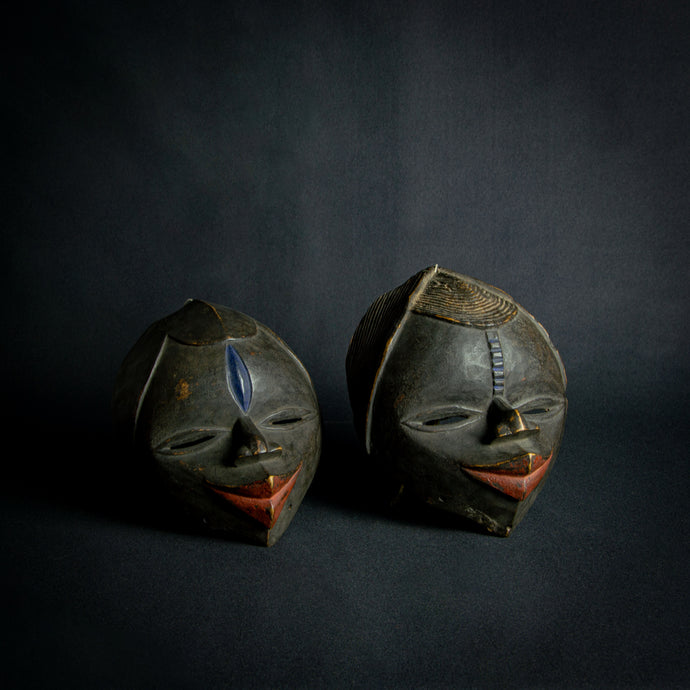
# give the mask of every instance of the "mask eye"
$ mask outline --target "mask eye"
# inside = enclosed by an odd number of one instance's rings
[[[476,415],[472,412],[464,410],[451,409],[449,410],[434,410],[425,412],[403,421],[404,424],[413,429],[432,432],[435,431],[445,431],[455,429],[460,427],[471,421]]]
[[[454,414],[446,416],[430,419],[422,423],[425,426],[446,426],[456,424],[465,420],[468,419],[468,415],[462,414]]]
[[[543,417],[554,415],[561,409],[564,404],[560,401],[549,399],[536,399],[538,400],[527,402],[519,408],[520,415]]]
[[[173,451],[180,450],[189,448],[206,443],[215,437],[212,435],[206,435],[191,440],[183,441],[171,444],[169,449]]]
[[[198,429],[180,433],[165,441],[156,448],[156,452],[164,454],[175,455],[179,455],[192,452],[216,439],[216,433],[209,430]]]
[[[271,425],[276,426],[284,426],[299,423],[304,419],[300,416],[288,416],[286,417],[277,419],[270,421]]]
[[[540,407],[536,407],[525,410],[520,414],[529,415],[541,415],[550,412],[550,408],[546,407]]]
[[[265,428],[289,429],[313,418],[315,413],[313,411],[301,408],[286,408],[275,413],[267,417],[261,424]]]

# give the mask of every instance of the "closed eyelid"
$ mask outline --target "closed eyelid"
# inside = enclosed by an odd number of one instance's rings
[[[406,413],[406,417],[410,419],[422,419],[426,417],[438,416],[437,417],[459,414],[471,415],[482,414],[484,408],[479,406],[475,407],[463,404],[453,404],[445,406],[430,407]]]
[[[543,407],[552,409],[564,405],[564,400],[556,398],[545,397],[543,398],[536,398],[519,402],[514,407],[518,409],[525,409]]]
[[[312,420],[318,414],[313,410],[299,407],[293,408],[284,408],[271,413],[264,417],[260,426],[272,428],[289,428],[295,425]]]
[[[464,408],[454,407],[452,408],[442,408],[422,411],[408,416],[401,420],[403,424],[413,429],[428,431],[446,431],[464,426],[478,418],[481,412]]]
[[[545,400],[541,399],[524,403],[515,407],[521,415],[540,417],[544,418],[554,416],[562,412],[565,407],[565,402],[560,400]]]
[[[221,440],[228,435],[228,431],[224,429],[203,428],[182,431],[167,439],[155,447],[155,452],[164,455],[177,455],[195,452],[197,450],[207,447],[211,444]]]

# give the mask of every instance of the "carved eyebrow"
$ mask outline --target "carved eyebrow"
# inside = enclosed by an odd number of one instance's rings
[[[247,412],[251,403],[252,395],[252,386],[250,374],[245,363],[239,354],[232,345],[227,344],[225,353],[226,369],[226,379],[228,388],[236,402],[245,413]]]
[[[504,394],[505,379],[504,362],[503,354],[498,334],[498,332],[493,330],[485,332],[490,351],[493,386],[493,396]]]

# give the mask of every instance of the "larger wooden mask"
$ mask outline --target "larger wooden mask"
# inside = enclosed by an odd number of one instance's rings
[[[564,427],[566,412],[566,378],[561,359],[542,326],[507,294],[480,281],[435,266],[419,272],[402,285],[378,298],[370,307],[354,333],[347,357],[348,385],[356,428],[382,479],[395,493],[438,509],[466,517],[492,533],[507,537],[534,502],[555,462]]]

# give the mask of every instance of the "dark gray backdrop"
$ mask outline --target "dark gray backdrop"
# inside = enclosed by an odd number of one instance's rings
[[[72,2],[28,5],[5,22],[6,169],[2,316],[6,327],[1,372],[8,409],[2,532],[5,621],[2,672],[13,687],[81,687],[688,687],[687,449],[688,179],[688,8],[683,2],[242,2]],[[361,481],[367,469],[351,430],[343,364],[349,337],[372,299],[434,262],[507,290],[547,327],[564,360],[569,378],[570,415],[560,460],[533,510],[509,540],[485,537],[426,520],[392,520]],[[219,542],[168,527],[137,493],[137,475],[124,476],[109,437],[109,399],[115,373],[127,350],[150,322],[178,308],[193,296],[248,312],[289,342],[312,374],[325,420],[325,449],[316,483],[282,541],[273,550]]]

